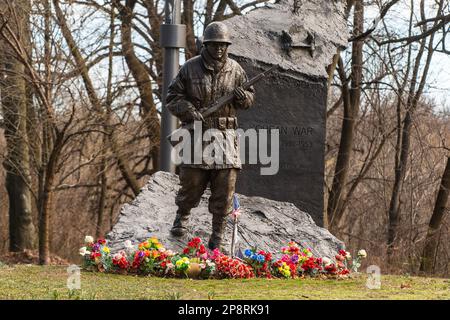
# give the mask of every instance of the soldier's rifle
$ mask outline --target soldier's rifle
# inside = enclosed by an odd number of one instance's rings
[[[233,101],[235,97],[234,93],[230,93],[221,97],[217,100],[205,108],[200,109],[205,111],[200,112],[203,118],[205,118],[211,115]],[[270,68],[260,73],[254,77],[243,84],[242,87],[245,91],[246,90],[266,76],[270,72],[278,67],[278,65],[275,65]],[[174,147],[179,141],[172,141],[172,136],[181,130],[185,129],[189,130],[194,128],[194,124],[191,122],[177,129],[170,134],[167,138]]]

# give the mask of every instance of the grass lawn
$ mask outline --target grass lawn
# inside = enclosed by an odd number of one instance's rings
[[[221,299],[450,299],[450,279],[384,275],[381,279],[381,289],[366,289],[366,274],[360,274],[350,279],[340,280],[299,279],[284,280],[278,279],[270,280],[262,279],[240,280],[203,280],[169,279],[85,272],[81,272],[81,289],[72,291],[66,289],[67,275],[66,267],[59,266],[16,265],[12,266],[0,265],[0,299],[212,299],[216,300]]]

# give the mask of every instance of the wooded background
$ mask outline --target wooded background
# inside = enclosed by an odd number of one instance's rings
[[[80,242],[85,235],[104,236],[114,225],[122,204],[133,199],[151,174],[158,169],[160,129],[160,104],[162,85],[162,51],[159,45],[159,26],[163,22],[164,1],[154,0],[66,0],[0,0],[0,160],[3,165],[0,169],[0,252],[38,249],[40,264],[47,264],[51,253],[76,262]],[[349,34],[349,46],[345,51],[337,52],[329,67],[329,103],[327,115],[325,226],[353,251],[363,248],[368,251],[370,263],[379,265],[384,273],[391,272],[450,274],[450,243],[448,198],[450,187],[450,145],[449,74],[442,74],[450,65],[441,65],[449,55],[450,0],[345,0]],[[211,21],[219,21],[253,10],[269,1],[199,0],[182,0],[182,23],[187,24],[187,48],[182,52],[186,60],[196,54],[195,39]]]

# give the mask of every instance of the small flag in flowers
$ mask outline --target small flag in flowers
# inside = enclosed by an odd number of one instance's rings
[[[232,214],[235,218],[239,217],[241,213],[240,210],[240,206],[238,198],[236,194],[234,194],[233,197],[233,207]]]

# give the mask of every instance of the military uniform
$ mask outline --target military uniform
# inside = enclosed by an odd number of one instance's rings
[[[207,163],[203,161],[199,163],[181,163],[180,168],[180,188],[176,198],[178,209],[172,232],[176,235],[182,235],[191,210],[198,205],[201,197],[209,182],[212,195],[209,199],[209,210],[213,215],[213,230],[209,244],[210,249],[220,246],[226,217],[230,212],[237,174],[241,166],[238,143],[238,138],[235,130],[237,126],[236,109],[247,109],[254,103],[254,88],[251,87],[245,91],[241,90],[240,98],[225,106],[205,119],[202,126],[204,131],[211,128],[219,130],[224,140],[232,141],[225,150],[223,162],[219,163]],[[189,60],[183,65],[178,74],[169,86],[166,101],[166,105],[172,114],[179,118],[183,125],[197,120],[200,111],[221,97],[232,93],[247,81],[246,73],[237,62],[227,57],[226,52],[220,60],[215,59],[206,48],[203,48],[200,55]],[[205,30],[204,43],[217,42],[230,44],[225,25],[219,22],[213,22]],[[202,151],[206,146],[207,142],[203,142]]]

